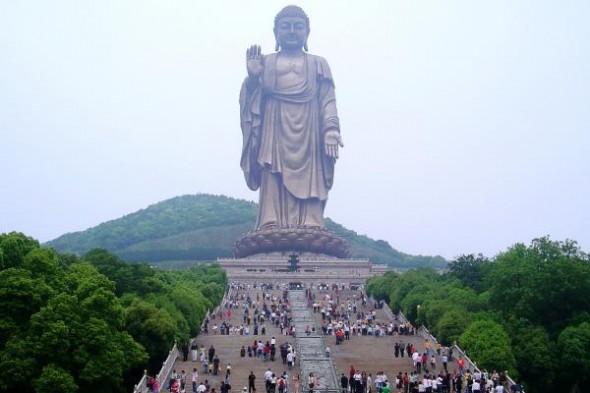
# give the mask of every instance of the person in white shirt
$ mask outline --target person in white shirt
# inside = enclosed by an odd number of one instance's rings
[[[265,370],[264,377],[265,381],[271,380],[269,379],[271,378],[273,373],[272,372],[269,367],[266,372]]]
[[[420,381],[418,385],[418,392],[420,393],[424,393],[426,392],[426,388],[423,382],[424,381]]]
[[[443,388],[444,382],[441,374],[439,374],[436,379],[436,388],[439,393],[443,391]]]
[[[472,392],[475,393],[480,393],[481,391],[481,387],[480,380],[475,378],[472,384]]]
[[[197,387],[198,373],[196,368],[194,368],[191,375],[192,387],[193,392],[196,392]]]

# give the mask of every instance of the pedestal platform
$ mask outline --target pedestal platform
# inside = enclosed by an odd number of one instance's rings
[[[302,252],[306,252],[325,255],[340,258],[347,258],[350,254],[349,248],[345,240],[325,228],[313,227],[290,227],[288,228],[269,228],[257,229],[249,232],[237,241],[234,246],[234,256],[238,258],[243,258],[262,253],[277,252],[297,253]]]

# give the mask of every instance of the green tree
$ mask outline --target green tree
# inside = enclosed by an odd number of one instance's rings
[[[39,248],[39,242],[21,233],[15,232],[0,234],[0,248],[2,256],[0,268],[1,269],[12,267],[20,267],[26,254],[30,251],[36,248]]]
[[[480,254],[476,255],[472,254],[462,255],[449,263],[447,276],[456,278],[462,282],[464,286],[472,289],[477,292],[483,291],[485,287],[483,279],[486,273],[487,268],[490,264],[489,259]]]
[[[585,391],[590,381],[590,322],[583,322],[578,325],[566,327],[558,336],[557,345],[560,350],[560,360],[559,358],[560,374],[563,379],[562,383],[566,383],[564,387],[568,387],[570,392],[580,392]]]
[[[150,369],[156,372],[161,362],[167,355],[174,342],[176,331],[176,323],[172,316],[166,311],[158,308],[154,305],[136,298],[129,306],[126,310],[127,319],[126,317],[127,330],[147,351],[150,355]]]
[[[512,340],[512,347],[515,348],[514,354],[517,362],[517,368],[522,379],[527,382],[529,389],[536,392],[551,392],[555,376],[555,345],[551,340],[547,332],[543,327],[534,325],[522,318],[513,318],[507,322]]]
[[[50,363],[42,369],[41,374],[36,380],[33,386],[36,393],[72,393],[77,392],[79,387],[75,382],[73,377],[68,371],[53,363]]]
[[[478,367],[490,370],[496,369],[509,371],[510,375],[516,375],[516,361],[513,355],[509,337],[502,325],[496,322],[489,320],[480,320],[470,324],[460,337],[459,342],[461,347],[473,361],[477,362]]]
[[[440,342],[446,345],[451,345],[458,340],[460,336],[465,330],[469,324],[468,319],[469,317],[465,310],[455,309],[450,309],[439,319],[437,324],[434,329],[434,332]]]
[[[395,272],[387,272],[382,276],[378,276],[367,279],[366,287],[367,293],[377,300],[383,300],[389,304],[392,283],[399,274]]]
[[[0,271],[0,342],[6,342],[10,336],[27,324],[31,316],[41,307],[52,292],[51,288],[41,281],[33,278],[33,274],[29,271],[24,269],[11,268]]]
[[[552,241],[546,238],[534,239],[530,247],[518,244],[498,256],[490,272],[490,302],[507,318],[516,315],[527,319],[536,325],[544,326],[551,337],[555,337],[565,327],[574,320],[581,311],[590,309],[590,260],[587,255],[579,250],[576,243],[571,241],[560,242]]]
[[[402,309],[402,301],[404,301],[409,292],[421,284],[429,285],[434,282],[438,281],[439,277],[434,269],[426,268],[422,268],[420,269],[410,270],[392,280],[390,298],[390,307],[395,312]],[[416,303],[413,307],[409,307],[409,310],[403,310],[412,312],[415,318],[414,308],[420,303]],[[408,302],[405,303],[409,306]]]

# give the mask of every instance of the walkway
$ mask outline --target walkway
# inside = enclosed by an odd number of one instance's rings
[[[243,301],[228,314],[228,309],[223,309],[223,315],[211,320],[208,334],[201,334],[196,339],[197,344],[206,348],[213,346],[220,359],[222,372],[220,375],[210,375],[204,372],[199,362],[193,362],[190,358],[186,361],[178,358],[174,368],[179,372],[184,369],[187,375],[187,393],[191,392],[190,381],[191,370],[196,367],[199,372],[199,381],[206,380],[218,393],[220,384],[224,377],[226,366],[231,363],[230,383],[232,387],[232,393],[238,393],[248,386],[248,376],[251,370],[256,376],[257,393],[265,393],[263,373],[269,369],[278,376],[285,371],[290,375],[288,393],[304,393],[308,390],[302,388],[307,382],[307,377],[311,371],[319,377],[320,389],[333,389],[338,387],[341,373],[347,375],[351,365],[375,376],[377,372],[383,371],[392,382],[396,374],[413,371],[413,363],[408,357],[398,358],[393,357],[395,343],[412,344],[419,350],[423,350],[423,339],[417,336],[404,336],[396,335],[379,337],[356,335],[336,346],[334,336],[323,336],[320,329],[316,328],[317,334],[308,336],[300,334],[297,340],[291,336],[282,336],[280,330],[267,322],[265,335],[253,335],[253,326],[250,324],[250,335],[229,335],[213,334],[212,329],[214,324],[220,325],[222,320],[235,326],[243,325]],[[290,371],[282,362],[278,350],[275,361],[267,361],[254,357],[240,357],[240,349],[243,345],[246,349],[255,340],[269,341],[272,337],[276,337],[277,347],[286,342],[296,347],[298,356],[296,366]],[[289,291],[293,322],[297,332],[303,333],[308,325],[315,324],[318,328],[322,323],[321,314],[312,312],[307,306],[304,291]],[[360,296],[360,292],[347,289],[338,292],[314,289],[317,301],[323,302],[327,294],[331,299],[345,301]],[[253,299],[260,298],[262,303],[263,291],[258,287],[236,291],[241,295],[248,295]],[[282,298],[283,290],[266,291],[271,298],[265,302],[269,305]],[[385,323],[390,323],[390,318],[383,309],[376,309],[376,320]],[[301,386],[295,386],[291,377],[297,374],[301,375]],[[326,344],[330,346],[332,359],[326,358],[324,352]],[[373,306],[369,304],[364,307],[359,307],[359,311],[366,312],[373,310]],[[448,366],[452,374],[457,366],[453,363]]]

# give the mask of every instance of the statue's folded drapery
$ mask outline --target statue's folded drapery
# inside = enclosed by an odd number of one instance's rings
[[[290,77],[286,83],[277,79],[276,66],[278,55],[272,54],[265,57],[263,75],[255,80],[246,78],[240,94],[241,123],[243,135],[243,146],[241,164],[248,186],[254,190],[260,188],[260,209],[257,228],[303,226],[324,227],[323,212],[328,193],[333,183],[335,158],[325,156],[324,135],[327,130],[340,130],[335,101],[334,85],[328,64],[322,57],[304,54],[303,71]]]

